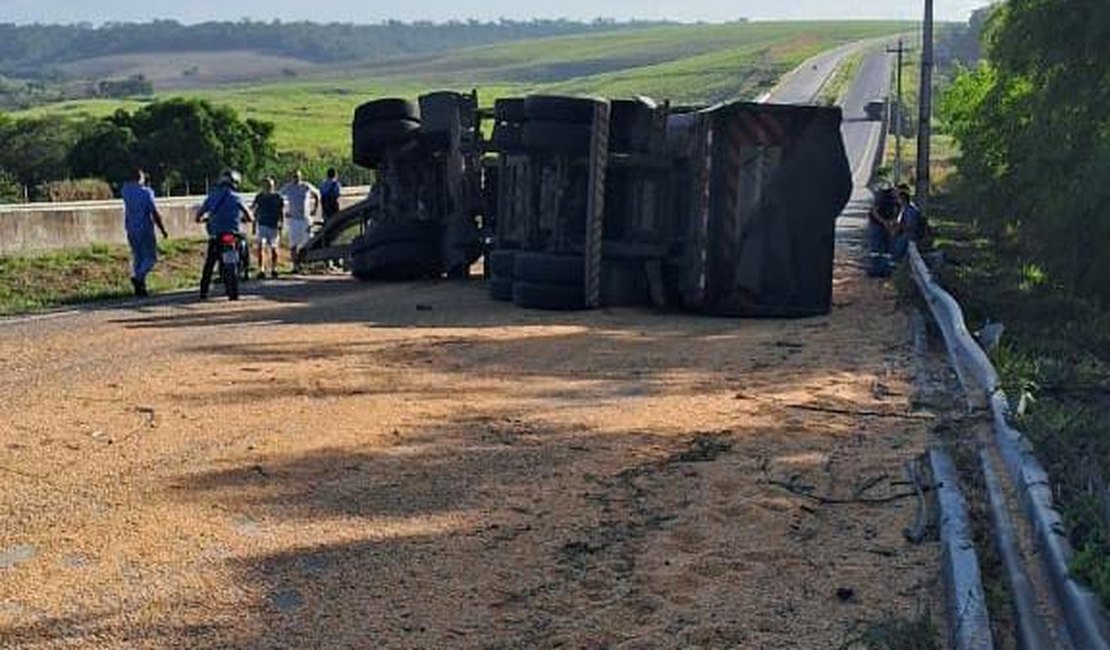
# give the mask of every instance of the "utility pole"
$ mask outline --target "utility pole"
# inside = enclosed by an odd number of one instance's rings
[[[932,76],[934,60],[933,39],[933,0],[925,0],[925,12],[923,24],[920,89],[920,101],[917,166],[916,200],[921,209],[925,210],[928,202],[930,186],[930,174],[929,163],[930,159],[932,100]]]
[[[905,48],[903,40],[899,39],[897,48],[887,48],[887,53],[897,54],[896,89],[896,98],[894,118],[890,126],[895,133],[895,157],[893,171],[893,179],[896,186],[900,182],[901,176],[903,151],[902,146],[904,105],[903,100],[903,73],[904,55],[910,51]]]

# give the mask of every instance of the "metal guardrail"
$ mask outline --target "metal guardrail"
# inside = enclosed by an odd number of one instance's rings
[[[951,360],[966,393],[972,394],[974,387],[969,380],[973,379],[988,395],[997,390],[999,383],[998,375],[986,354],[968,331],[962,309],[956,300],[939,286],[920,254],[915,244],[911,242],[908,255],[913,277],[929,307],[941,331]]]
[[[1009,424],[1011,412],[1008,399],[1000,386],[998,374],[986,354],[967,330],[962,309],[956,300],[937,284],[915,245],[908,246],[911,272],[941,331],[949,354],[966,394],[985,397],[992,414],[995,440],[1011,480],[1020,498],[1032,527],[1036,544],[1045,569],[1050,579],[1057,610],[1063,613],[1068,632],[1075,647],[1085,650],[1110,650],[1110,625],[1097,598],[1070,575],[1069,565],[1074,552],[1065,534],[1061,516],[1055,508],[1047,471],[1034,455],[1029,440]]]
[[[941,513],[940,526],[943,572],[947,595],[948,617],[951,629],[951,645],[957,650],[993,650],[994,646],[978,558],[972,536],[966,502],[959,488],[956,469],[949,455],[938,447],[929,450],[928,457],[937,486],[937,498]]]

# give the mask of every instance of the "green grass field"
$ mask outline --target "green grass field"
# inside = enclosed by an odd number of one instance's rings
[[[461,50],[430,57],[367,65],[352,64],[309,76],[166,93],[164,97],[181,95],[199,97],[236,108],[242,115],[275,122],[278,149],[310,153],[326,151],[344,154],[349,150],[349,119],[355,105],[372,98],[384,96],[413,96],[430,89],[479,89],[483,105],[490,105],[497,97],[530,92],[553,92],[603,95],[612,97],[642,95],[679,102],[706,102],[753,97],[773,85],[781,75],[814,54],[844,43],[905,32],[907,24],[895,22],[770,22],[670,26],[530,40]],[[22,114],[107,115],[121,107],[134,109],[140,101],[88,100],[49,105]]]
[[[94,245],[84,248],[35,254],[0,256],[0,317],[63,306],[130,296],[130,252],[126,245]],[[205,240],[159,240],[159,262],[148,280],[150,289],[155,293],[197,286],[206,244]]]

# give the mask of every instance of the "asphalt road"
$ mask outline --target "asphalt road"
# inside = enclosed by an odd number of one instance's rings
[[[866,102],[887,95],[890,83],[891,65],[889,57],[883,51],[868,53],[863,62],[859,75],[850,88],[843,103],[844,119],[842,130],[846,150],[853,172],[854,189],[851,202],[838,221],[837,228],[838,240],[851,244],[862,239],[866,222],[866,212],[870,205],[872,196],[868,188],[878,147],[882,141],[883,122],[867,120],[864,110]]]
[[[813,103],[825,82],[836,70],[844,58],[859,49],[860,44],[853,43],[820,54],[808,60],[781,80],[766,99],[771,102],[782,104],[809,104]]]

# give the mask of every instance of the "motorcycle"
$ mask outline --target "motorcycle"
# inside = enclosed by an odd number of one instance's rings
[[[249,255],[243,256],[241,242],[243,238],[238,233],[226,232],[215,236],[219,246],[219,266],[220,272],[219,276],[224,286],[228,299],[234,301],[239,299],[239,282],[241,265],[250,264],[242,260],[249,260]]]
[[[251,260],[250,249],[250,244],[246,235],[241,233],[236,233],[239,258],[238,274],[242,281],[246,281],[250,279]]]

